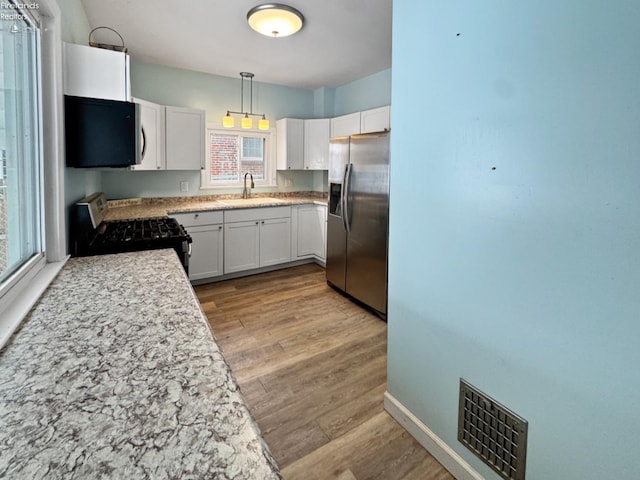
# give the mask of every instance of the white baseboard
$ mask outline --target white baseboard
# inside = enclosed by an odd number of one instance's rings
[[[441,464],[458,480],[486,480],[476,471],[459,455],[433,432],[393,396],[389,392],[385,392],[384,399],[384,406],[386,411],[401,425]]]

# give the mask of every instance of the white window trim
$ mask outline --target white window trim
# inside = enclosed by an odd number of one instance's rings
[[[41,27],[41,78],[42,78],[40,95],[42,100],[41,127],[43,166],[43,176],[46,180],[43,190],[44,210],[44,254],[36,255],[13,274],[3,286],[0,299],[0,348],[5,344],[63,266],[67,260],[66,247],[64,191],[64,148],[63,137],[64,129],[62,77],[62,48],[60,10],[55,0],[40,0],[38,11]]]
[[[242,182],[235,181],[220,181],[213,184],[210,183],[210,146],[209,135],[211,132],[219,134],[232,134],[245,135],[249,134],[257,136],[261,136],[265,138],[265,153],[266,157],[265,166],[265,179],[260,181],[254,180],[256,188],[261,187],[277,187],[276,170],[276,131],[274,127],[268,130],[231,128],[224,128],[221,123],[208,123],[206,129],[206,167],[201,172],[201,190],[219,190],[224,189],[228,190],[233,188],[242,187]]]

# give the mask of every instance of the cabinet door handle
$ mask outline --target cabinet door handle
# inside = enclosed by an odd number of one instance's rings
[[[220,226],[218,228],[219,230],[223,230],[221,229],[224,227]]]
[[[263,221],[260,223],[264,224],[266,222]]]
[[[199,216],[200,215],[196,213],[195,216],[195,218],[198,218]]]
[[[254,223],[257,225],[260,223],[257,221]]]

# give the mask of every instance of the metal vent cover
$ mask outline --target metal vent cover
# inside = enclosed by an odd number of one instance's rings
[[[528,422],[501,404],[468,383],[464,379],[460,379],[459,413],[458,418],[458,440],[503,478],[509,480],[525,480]]]

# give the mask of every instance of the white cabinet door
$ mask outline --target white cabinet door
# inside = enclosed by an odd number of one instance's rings
[[[287,118],[276,121],[276,148],[277,170],[300,170],[304,168],[304,120]]]
[[[166,132],[166,170],[200,170],[204,168],[205,156],[205,114],[203,110],[179,107],[165,106]]]
[[[230,273],[257,268],[260,266],[260,221],[252,221],[225,223],[224,228],[224,273]]]
[[[198,280],[223,275],[224,248],[223,241],[224,235],[222,211],[202,211],[204,212],[177,213],[169,215],[183,225],[192,239],[189,269],[189,280]]]
[[[279,218],[273,219],[260,220],[260,266],[263,267],[287,262],[291,260],[291,218]]]
[[[304,168],[310,170],[328,170],[329,158],[330,119],[311,119],[309,120],[304,120]]]
[[[390,129],[390,106],[386,106],[377,108],[361,112],[361,125],[360,127],[361,133],[368,133],[385,131]]]
[[[314,256],[321,260],[325,260],[326,227],[325,223],[326,215],[326,206],[318,205],[302,205],[298,207],[297,228],[297,257],[303,257]]]
[[[126,101],[130,100],[129,56],[125,53],[69,43],[64,43],[64,62],[63,91],[67,95]]]
[[[187,231],[192,238],[191,255],[189,266],[189,276],[190,280],[196,280],[214,277],[223,274],[223,240],[224,236],[223,225],[208,225],[210,226],[188,227]]]
[[[165,106],[157,104],[140,99],[134,98],[134,102],[140,104],[141,120],[142,155],[140,164],[131,166],[131,170],[162,170],[166,169],[165,156]]]
[[[356,112],[354,113],[332,118],[330,124],[330,137],[336,137],[347,136],[360,133],[361,121],[360,112]]]

